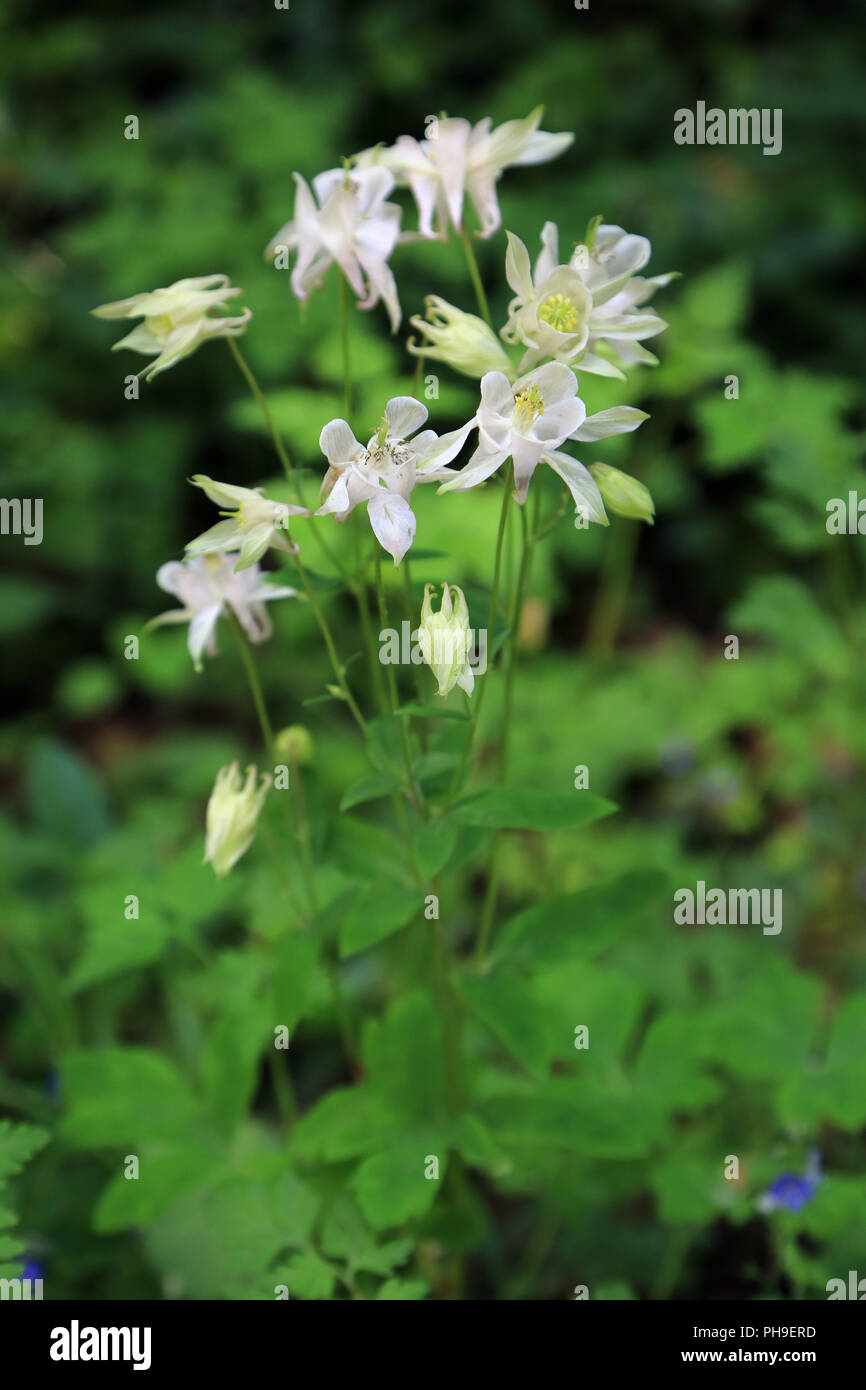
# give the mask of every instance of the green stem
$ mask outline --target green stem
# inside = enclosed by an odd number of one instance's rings
[[[601,583],[588,625],[587,648],[596,655],[607,656],[614,647],[625,611],[638,542],[640,522],[620,520],[603,555]]]
[[[261,390],[255,377],[234,337],[229,335],[226,340],[235,359],[261,410],[277,453],[287,478],[293,478],[293,469],[272,417],[265,397]]]
[[[366,723],[346,681],[344,669],[339,659],[329,626],[310,582],[309,578],[297,552],[292,552],[292,558],[300,576],[306,595],[310,603],[326,645],[331,663],[342,697],[348,706],[362,734],[366,739],[367,728]]]
[[[344,412],[347,423],[351,424],[352,406],[351,371],[348,294],[345,278],[341,272],[339,278],[340,319],[343,374]]]
[[[238,646],[260,727],[265,747],[272,771],[277,766],[278,758],[272,724],[269,716],[257,667],[247,638],[234,613],[229,613],[230,624]],[[275,865],[276,871],[288,903],[293,906],[293,897],[290,880],[285,871],[276,842],[265,818],[263,825],[266,840]],[[294,846],[295,836],[288,800],[280,795],[290,845]]]
[[[506,529],[514,468],[510,465],[502,500],[496,544],[490,606],[487,624],[487,643],[488,653],[492,653],[492,648],[498,606],[503,546]],[[463,782],[479,721],[480,713],[491,672],[492,655],[490,654],[485,677],[480,682],[474,701],[473,717],[468,730],[460,763],[449,793],[448,806],[452,804]]]
[[[489,307],[481,278],[477,260],[471,238],[467,231],[464,227],[461,231],[461,237],[465,252],[467,263],[474,288],[479,309],[482,317],[489,326],[491,326],[491,319]]]
[[[499,759],[500,778],[503,782],[507,781],[510,731],[512,719],[518,640],[522,614],[529,583],[536,536],[539,528],[541,488],[537,481],[533,503],[533,522],[531,530],[527,522],[525,507],[521,508],[522,550],[520,569],[509,618],[510,634],[506,670],[503,719]],[[475,950],[476,961],[482,960],[487,949],[494,920],[497,900],[501,859],[502,831],[495,831],[491,845],[490,866],[482,915]]]
[[[399,705],[399,697],[393,664],[389,662],[386,666],[386,675],[390,698],[391,712],[397,721],[399,739],[405,768],[407,794],[416,811],[421,812],[423,801],[420,789],[416,787],[412,770],[412,761],[408,730],[405,718],[395,715]],[[389,627],[387,604],[382,573],[381,556],[378,543],[374,538],[374,555],[375,573],[380,622],[383,631]]]

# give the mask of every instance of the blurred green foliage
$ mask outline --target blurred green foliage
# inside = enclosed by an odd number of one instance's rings
[[[593,1297],[823,1297],[825,1282],[861,1262],[866,1073],[863,541],[825,531],[826,501],[866,487],[861,457],[862,306],[856,300],[865,197],[850,160],[865,125],[852,4],[828,12],[724,0],[572,9],[507,1],[432,6],[230,3],[76,8],[4,0],[0,156],[5,274],[0,291],[2,495],[44,498],[44,543],[1,538],[0,627],[6,644],[0,969],[0,1153],[2,1274],[29,1258],[46,1267],[46,1296],[272,1298],[275,1283],[304,1298],[563,1298],[586,1282]],[[260,668],[277,724],[306,723],[316,740],[308,781],[323,915],[315,945],[294,932],[262,845],[222,884],[200,863],[203,809],[217,766],[262,755],[241,666],[225,629],[220,656],[195,675],[179,629],[141,635],[145,620],[166,606],[152,576],[213,518],[186,479],[196,471],[250,485],[275,480],[268,442],[225,348],[216,342],[126,401],[122,381],[140,363],[118,355],[92,306],[187,276],[225,271],[255,314],[245,345],[310,492],[320,476],[318,430],[342,408],[334,276],[302,312],[261,251],[291,212],[294,169],[309,177],[358,149],[422,129],[428,112],[518,117],[542,101],[547,130],[575,130],[575,145],[555,164],[507,172],[500,189],[504,220],[533,250],[548,217],[573,241],[594,213],[653,239],[653,270],[684,274],[664,295],[660,368],[636,371],[625,386],[581,378],[589,410],[626,401],[652,413],[641,432],[598,447],[650,486],[658,522],[577,533],[563,518],[538,554],[522,639],[512,780],[566,798],[578,763],[589,766],[591,793],[621,809],[587,827],[510,833],[502,874],[507,902],[490,973],[462,978],[469,1098],[458,1116],[448,1107],[440,1022],[427,994],[406,987],[426,958],[377,799],[340,818],[335,807],[363,779],[387,776],[389,729],[372,768],[339,704],[316,703],[331,675],[308,607],[279,603]],[[486,603],[499,502],[490,491],[438,498],[420,494],[415,586],[445,577],[466,587],[474,612]],[[672,889],[698,881],[784,889],[784,932],[671,925]],[[673,111],[696,101],[784,110],[784,151],[673,145]],[[483,891],[470,858],[487,833],[479,819],[417,846],[431,875],[450,867],[442,915],[451,944],[469,949]],[[411,387],[413,365],[380,316],[352,315],[357,421],[374,424],[386,396]],[[431,290],[472,309],[459,244],[400,246],[393,258],[406,322]],[[803,1211],[758,1214],[756,1197],[817,1147],[827,1175]],[[293,1030],[290,1066],[301,1114],[287,1147],[276,1128],[279,1081],[265,1067],[273,1016]],[[346,1071],[326,968],[332,957],[353,1010],[367,1017],[356,1073]],[[334,567],[311,538],[309,555],[346,656],[360,649],[352,603],[325,584]],[[443,372],[434,425],[448,429],[474,408],[474,387]],[[462,744],[459,720],[435,723],[425,772],[434,788]],[[507,302],[501,235],[478,250],[498,322]],[[443,1155],[441,1184],[416,1182],[417,1154]],[[502,716],[495,683],[484,712],[490,742]],[[139,1155],[147,1183],[123,1179],[125,1154]],[[136,923],[121,916],[128,893],[147,905]],[[727,1154],[741,1156],[741,1181],[723,1181]],[[572,1047],[578,1023],[590,1026],[590,1052]],[[124,659],[126,635],[140,635],[141,659]],[[727,634],[739,635],[739,661],[723,659]],[[122,138],[128,113],[139,115],[140,139]]]

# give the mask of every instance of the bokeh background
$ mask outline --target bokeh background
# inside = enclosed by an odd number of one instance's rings
[[[341,411],[337,286],[332,276],[303,314],[262,250],[292,212],[294,169],[309,178],[363,147],[422,131],[428,113],[509,119],[545,104],[545,129],[575,131],[574,146],[554,164],[507,171],[499,187],[504,222],[534,249],[545,219],[574,241],[595,213],[653,240],[652,273],[683,272],[654,302],[671,327],[656,343],[662,365],[632,374],[627,387],[586,379],[589,407],[628,401],[652,413],[639,433],[598,447],[597,457],[641,476],[656,499],[657,525],[554,530],[537,560],[524,626],[513,759],[515,777],[568,792],[578,763],[621,812],[579,836],[516,837],[503,876],[509,906],[651,866],[672,884],[783,888],[784,930],[775,938],[748,927],[674,928],[669,891],[605,962],[588,1013],[612,1088],[641,1037],[638,1084],[668,1137],[640,1155],[538,1152],[421,1242],[429,1286],[445,1297],[558,1299],[585,1282],[597,1297],[822,1297],[826,1279],[862,1266],[866,1123],[863,538],[826,534],[826,501],[866,487],[862,464],[862,185],[854,155],[866,134],[856,5],[759,5],[740,0],[572,5],[504,0],[416,5],[295,0],[285,12],[262,0],[33,5],[2,0],[0,175],[4,272],[0,292],[0,494],[44,498],[44,543],[1,537],[0,622],[4,642],[0,1102],[6,1117],[46,1127],[54,1137],[13,1181],[18,1250],[45,1271],[47,1297],[156,1297],[205,1295],[240,1298],[237,1259],[257,1273],[271,1258],[267,1234],[241,1201],[208,1218],[194,1208],[150,1224],[115,1214],[102,1198],[114,1167],[98,1086],[65,1130],[62,1061],[70,1048],[118,1042],[161,1050],[194,1075],[203,1026],[246,988],[242,923],[199,865],[204,804],[218,765],[261,753],[241,667],[226,631],[219,659],[195,675],[179,629],[152,634],[137,661],[124,660],[123,639],[172,602],[155,587],[155,569],[213,520],[211,506],[185,481],[196,471],[252,486],[275,476],[268,442],[224,344],[212,344],[126,401],[122,380],[141,360],[108,351],[119,331],[88,316],[92,306],[192,275],[227,272],[255,314],[244,344],[295,459],[317,474],[320,425]],[[306,723],[316,744],[309,780],[313,808],[332,807],[367,763],[338,705],[314,703],[329,675],[309,610],[282,603],[260,665],[276,724]],[[352,316],[358,421],[374,426],[386,397],[412,385],[404,333],[430,291],[473,309],[459,241],[404,246],[394,256],[405,326],[391,339],[383,312]],[[417,561],[415,580],[447,578],[481,594],[489,582],[499,497],[480,493],[419,501],[419,547],[450,556]],[[708,105],[782,108],[784,149],[675,146],[672,113],[702,98]],[[344,1078],[326,1003],[291,1054],[298,1099],[307,1105]],[[826,1177],[800,1212],[758,1213],[757,1197],[778,1175],[803,1171],[809,1149],[819,1150]],[[146,875],[162,905],[160,924],[132,934],[108,910]],[[474,386],[442,369],[436,428],[457,425],[474,407]],[[507,302],[501,233],[478,252],[497,323]],[[274,912],[252,861],[244,870],[249,930],[267,941]],[[342,652],[358,643],[350,600],[328,597]],[[373,966],[357,965],[348,983],[375,1008],[384,987]],[[458,943],[478,909],[472,875],[452,913]],[[218,951],[201,964],[182,943],[194,928]],[[267,1117],[274,1101],[263,1071],[253,1103]],[[741,1156],[740,1182],[721,1180],[727,1154]],[[328,596],[328,557],[307,555]],[[139,116],[140,139],[123,139],[126,115]],[[726,635],[739,636],[739,661],[723,658]],[[491,737],[500,714],[492,693],[484,726]],[[728,375],[739,377],[739,400],[724,397]]]

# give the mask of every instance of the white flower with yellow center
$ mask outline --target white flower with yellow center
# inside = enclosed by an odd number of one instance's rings
[[[381,546],[399,563],[414,540],[417,521],[409,503],[411,495],[417,483],[438,482],[455,475],[446,465],[459,453],[473,425],[471,421],[460,429],[438,437],[432,429],[416,433],[429,416],[425,405],[409,396],[389,400],[380,427],[365,446],[358,442],[346,421],[338,418],[323,427],[319,444],[330,465],[322,485],[322,494],[326,499],[316,515],[334,515],[338,522],[344,522],[355,506],[365,501],[371,526]]]
[[[155,576],[160,588],[178,598],[183,606],[160,614],[147,624],[148,629],[169,624],[188,623],[187,645],[196,670],[201,670],[203,654],[213,657],[217,654],[216,630],[219,617],[229,609],[234,613],[250,640],[256,643],[266,640],[272,631],[265,604],[272,600],[296,595],[296,589],[270,584],[256,563],[238,573],[234,567],[237,556],[232,554],[193,555],[182,561],[171,561],[162,565]]]
[[[242,293],[242,289],[231,287],[228,276],[218,274],[181,280],[168,287],[136,295],[124,300],[102,305],[91,311],[95,317],[107,319],[142,318],[143,322],[112,346],[114,351],[125,348],[156,358],[141,374],[147,381],[191,354],[204,342],[215,337],[243,334],[252,312],[246,308],[240,316],[209,315],[211,310],[222,308],[228,300]]]
[[[542,248],[533,271],[525,244],[509,232],[505,274],[515,294],[502,335],[506,341],[522,343],[528,348],[519,366],[525,372],[546,357],[570,363],[578,370],[624,379],[621,367],[637,362],[655,364],[657,359],[640,343],[668,326],[654,311],[639,309],[657,289],[675,278],[670,274],[647,278],[634,273],[647,263],[651,250],[649,241],[615,226],[591,224],[586,243],[576,246],[568,264],[560,264],[557,225],[548,221],[541,234]],[[614,360],[595,351],[600,343],[605,343]]]
[[[217,482],[204,475],[195,475],[190,481],[204,491],[211,501],[227,509],[222,513],[227,519],[220,522],[184,547],[190,556],[239,551],[235,570],[240,571],[253,565],[269,547],[291,554],[295,549],[288,537],[289,517],[295,515],[311,515],[309,509],[295,504],[279,503],[266,498],[261,489],[253,489]]]
[[[236,762],[219,770],[207,807],[205,852],[203,862],[210,862],[217,877],[224,878],[249,847],[254,839],[257,821],[272,780],[270,775],[263,773],[259,775],[255,766],[247,767],[245,779]]]
[[[328,170],[313,179],[313,192],[297,172],[294,218],[279,230],[266,249],[266,256],[272,260],[281,247],[297,253],[291,276],[292,291],[300,300],[308,297],[311,290],[320,286],[329,267],[336,262],[358,299],[360,309],[369,309],[383,299],[394,331],[399,327],[401,313],[394,276],[387,263],[399,237],[402,211],[399,205],[385,201],[394,186],[394,176],[383,164],[361,168]]]
[[[481,226],[478,235],[487,239],[502,223],[495,183],[508,166],[538,164],[555,158],[574,141],[571,133],[554,134],[539,129],[544,107],[539,106],[524,119],[508,121],[492,130],[489,116],[473,126],[466,118],[441,116],[431,122],[424,140],[402,135],[391,148],[381,152],[379,157],[397,176],[398,182],[409,185],[418,209],[420,234],[426,238],[446,237],[449,223],[458,231],[462,230],[464,198],[469,197]]]
[[[492,476],[510,457],[513,462],[516,501],[523,506],[535,468],[542,462],[553,468],[568,486],[579,514],[602,524],[608,524],[598,487],[585,466],[558,448],[567,440],[593,441],[635,429],[648,416],[632,407],[616,407],[587,417],[585,406],[577,395],[577,378],[567,366],[553,361],[512,382],[501,372],[488,373],[481,381],[481,402],[475,418],[479,436],[478,447],[464,469],[440,487],[441,492],[470,490]]]

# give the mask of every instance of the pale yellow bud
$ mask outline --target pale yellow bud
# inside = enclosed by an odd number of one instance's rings
[[[417,638],[424,661],[431,669],[437,681],[439,696],[446,696],[457,684],[469,695],[474,687],[474,676],[468,661],[471,644],[468,607],[463,592],[457,585],[442,584],[443,595],[440,611],[434,612],[430,595],[434,586],[426,583]]]
[[[259,775],[255,766],[248,766],[244,778],[236,762],[219,770],[208,804],[206,815],[206,840],[204,862],[210,862],[218,878],[225,877],[250,846],[254,837],[257,820],[272,779],[267,773]]]
[[[636,479],[606,464],[594,463],[589,470],[595,481],[606,507],[616,514],[629,518],[643,520],[652,526],[654,519],[654,503],[648,489]]]

